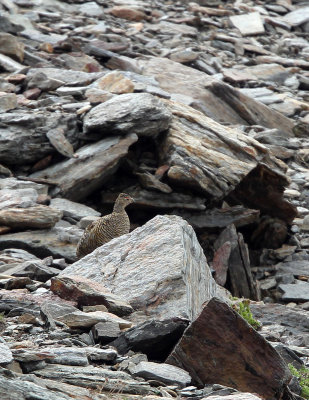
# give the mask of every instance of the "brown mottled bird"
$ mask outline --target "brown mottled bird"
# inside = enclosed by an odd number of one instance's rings
[[[129,233],[130,227],[130,223],[129,218],[125,210],[125,207],[134,201],[132,197],[124,193],[120,193],[115,202],[112,213],[104,216],[93,222],[86,228],[77,246],[77,257],[81,258],[90,253],[98,247],[119,236]]]

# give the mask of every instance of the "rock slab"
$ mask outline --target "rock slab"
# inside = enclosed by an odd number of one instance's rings
[[[166,362],[187,370],[191,375],[194,384],[203,386],[207,383],[217,383],[235,388],[238,390],[257,394],[265,399],[279,399],[291,378],[289,370],[284,361],[274,348],[245,321],[239,314],[217,298],[212,298],[204,307],[201,313],[187,329]]]
[[[126,235],[114,239],[65,269],[60,276],[80,275],[103,284],[116,295],[126,299],[136,311],[141,311],[147,318],[164,318],[180,316],[185,318],[192,319],[201,311],[203,303],[217,294],[217,286],[212,276],[202,249],[199,244],[193,229],[188,223],[178,216],[163,216],[159,215],[149,221],[143,226]]]

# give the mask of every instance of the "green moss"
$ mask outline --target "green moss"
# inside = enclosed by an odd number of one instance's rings
[[[257,330],[258,329],[262,326],[261,325],[256,319],[255,320],[250,309],[250,300],[243,300],[234,304],[233,305],[233,309],[239,313],[253,328]]]
[[[4,313],[0,313],[0,322],[4,320],[5,318],[5,317]]]
[[[301,396],[306,399],[309,399],[309,368],[304,367],[304,366],[297,370],[292,364],[288,364],[289,368],[291,372],[299,381],[299,383],[302,389]]]

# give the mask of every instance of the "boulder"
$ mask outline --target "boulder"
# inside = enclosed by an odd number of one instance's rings
[[[213,298],[206,303],[201,313],[186,330],[166,362],[184,369],[190,373],[194,384],[201,386],[207,383],[217,383],[235,388],[241,391],[254,393],[267,400],[280,399],[292,376],[285,362],[273,347],[246,322],[239,314],[217,298]]]
[[[136,311],[140,311],[141,320],[152,318],[164,318],[180,316],[190,319],[194,318],[201,311],[203,303],[217,294],[217,286],[212,276],[205,256],[193,229],[188,223],[178,216],[162,216],[158,215],[143,226],[126,235],[116,238],[97,249],[61,272],[60,276],[80,275],[101,283],[114,293],[126,299]]]
[[[171,118],[171,114],[164,105],[158,98],[147,93],[129,93],[117,96],[93,108],[86,116],[84,120],[84,132],[89,132],[99,130],[101,134],[115,132],[123,134],[128,133],[135,133],[140,136],[155,136],[164,130],[168,129]]]

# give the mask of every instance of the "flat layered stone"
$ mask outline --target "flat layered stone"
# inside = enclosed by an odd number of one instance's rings
[[[152,379],[160,381],[165,383],[169,385],[176,385],[181,388],[190,385],[191,379],[189,373],[180,368],[167,364],[142,361],[134,367],[132,368],[131,372],[133,376],[137,376],[142,377],[146,379]]]
[[[60,195],[71,200],[76,201],[81,200],[100,187],[108,178],[114,174],[118,167],[122,158],[127,154],[129,146],[137,141],[137,137],[134,133],[123,137],[117,136],[105,138],[98,142],[80,148],[76,153],[76,158],[72,158],[58,163],[41,171],[32,174],[31,177],[36,178],[43,177],[57,182],[57,189],[55,189],[55,194]]]
[[[79,220],[85,217],[90,216],[95,216],[100,217],[101,213],[92,208],[80,203],[74,202],[67,199],[59,198],[53,198],[50,203],[50,206],[63,212],[63,216],[72,218],[76,220]]]
[[[260,16],[259,12],[253,12],[253,13],[238,15],[230,16],[229,18],[232,23],[240,32],[243,36],[254,35],[256,35],[264,33],[264,28],[261,16]]]
[[[134,133],[140,136],[155,136],[168,128],[171,117],[170,113],[159,99],[147,93],[129,93],[117,96],[91,109],[84,119],[84,131],[87,133],[99,130],[102,136],[107,133],[118,133],[122,134],[129,133]],[[145,124],[145,119],[148,122]]]

